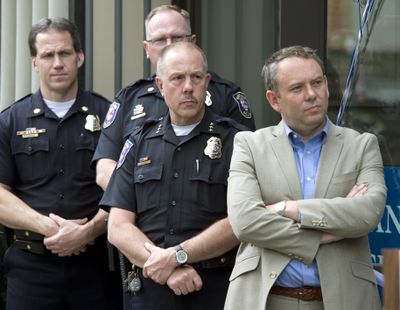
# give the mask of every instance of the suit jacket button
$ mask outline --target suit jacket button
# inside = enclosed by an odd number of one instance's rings
[[[277,277],[277,273],[273,272],[270,273],[270,278],[273,279],[275,279]]]

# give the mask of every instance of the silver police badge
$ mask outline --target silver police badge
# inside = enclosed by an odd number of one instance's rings
[[[90,132],[100,131],[101,127],[100,126],[100,119],[98,115],[93,115],[89,114],[91,115],[87,115],[86,119],[85,128],[87,130],[92,131]]]
[[[212,159],[217,159],[221,158],[222,154],[222,143],[220,138],[216,137],[211,137],[211,138],[207,140],[207,145],[205,149],[204,150],[204,154],[211,158]]]
[[[145,116],[146,114],[144,110],[144,108],[142,104],[136,104],[134,108],[132,113],[131,120],[132,120]]]

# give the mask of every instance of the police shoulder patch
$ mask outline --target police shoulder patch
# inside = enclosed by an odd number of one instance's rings
[[[103,128],[106,128],[110,126],[114,121],[116,117],[118,110],[121,104],[115,101],[110,105],[107,114],[103,123]]]
[[[130,140],[126,140],[126,141],[122,149],[117,165],[116,169],[120,168],[123,164],[125,160],[128,153],[133,146],[134,144]]]
[[[239,110],[240,112],[245,118],[250,119],[252,118],[252,113],[250,107],[250,106],[244,93],[240,91],[239,91],[232,95],[234,100],[238,105]]]

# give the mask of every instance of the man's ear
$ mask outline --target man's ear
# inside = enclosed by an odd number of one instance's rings
[[[162,79],[158,76],[156,76],[155,80],[160,92],[162,96],[164,96],[163,85]]]
[[[83,65],[85,58],[83,51],[79,52],[78,53],[78,68],[79,68]]]
[[[146,54],[146,58],[148,59],[150,58],[148,53],[149,43],[150,42],[144,41],[143,42],[143,46],[145,50]]]
[[[266,93],[266,98],[268,101],[270,105],[276,112],[280,113],[281,111],[280,105],[278,99],[278,98],[275,92],[271,90],[267,90]]]
[[[36,60],[36,56],[32,56],[31,59],[31,63],[33,70],[38,71],[37,69]]]

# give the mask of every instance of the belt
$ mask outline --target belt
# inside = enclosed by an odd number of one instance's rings
[[[236,255],[228,252],[224,255],[214,258],[206,260],[196,263],[190,263],[189,265],[193,266],[195,268],[203,269],[207,269],[233,267],[235,262]]]
[[[305,301],[322,301],[322,293],[320,288],[318,287],[312,287],[290,288],[273,285],[270,291],[271,295],[272,294],[284,296],[293,298]]]
[[[45,247],[43,243],[44,236],[37,233],[25,230],[14,230],[13,238],[13,242],[14,246],[21,250],[22,250],[36,254],[40,254],[43,255],[49,253],[49,252]]]

